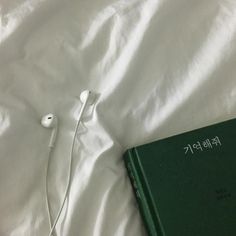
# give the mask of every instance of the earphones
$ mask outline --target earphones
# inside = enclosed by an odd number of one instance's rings
[[[58,120],[56,116],[53,114],[52,113],[45,115],[41,120],[41,124],[43,127],[52,129],[52,132],[49,143],[49,147],[52,148],[54,147],[55,142],[57,134],[58,124]]]
[[[49,161],[51,154],[52,149],[54,146],[56,139],[58,127],[58,120],[56,116],[54,114],[50,113],[42,117],[41,121],[41,125],[45,128],[53,129],[52,130],[52,131],[48,147],[49,147],[49,151],[47,163],[46,169],[45,184],[46,203],[47,211],[49,222],[50,228],[52,227],[51,216],[49,203],[48,192],[48,185],[47,183],[49,167]]]
[[[41,121],[41,125],[46,128],[50,128],[52,129],[52,133],[50,138],[49,145],[50,148],[53,148],[55,143],[57,134],[58,126],[58,120],[55,114],[50,113],[42,117]],[[84,111],[87,104],[90,105],[92,105],[94,101],[94,95],[88,90],[84,90],[80,95],[80,99],[82,103],[83,104],[79,114],[78,122],[80,122]]]
[[[46,189],[46,201],[48,216],[49,220],[50,230],[49,236],[52,236],[54,230],[60,217],[63,208],[68,195],[71,179],[71,173],[73,156],[73,152],[75,144],[76,137],[79,125],[82,119],[83,114],[87,105],[91,105],[94,103],[95,97],[93,93],[92,95],[92,92],[88,90],[84,90],[80,95],[80,99],[82,103],[82,106],[79,113],[77,122],[72,143],[70,156],[69,171],[67,183],[63,199],[61,205],[54,221],[52,225],[51,218],[51,216],[49,204],[48,193],[48,187],[47,182],[49,162],[50,156],[50,151],[49,156],[46,171],[46,181],[45,185]],[[51,151],[53,147],[54,147],[56,139],[58,127],[58,121],[57,116],[51,113],[46,115],[41,119],[41,124],[43,127],[52,129],[51,138],[50,136],[49,147]]]
[[[78,126],[81,121],[86,105],[91,105],[93,104],[95,99],[94,94],[92,94],[92,92],[88,90],[83,90],[85,91],[81,92],[80,97],[81,103],[82,101],[82,106],[80,112],[78,116],[77,125],[78,123]]]

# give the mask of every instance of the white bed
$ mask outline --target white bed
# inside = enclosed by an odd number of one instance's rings
[[[58,236],[142,236],[146,235],[133,193],[123,163],[122,154],[126,148],[236,117],[236,47],[236,1],[230,0],[69,0],[1,0],[0,5],[0,236],[48,236],[49,228],[45,202],[45,171],[48,155],[48,142],[51,132],[41,126],[40,120],[43,115],[50,112],[55,113],[59,120],[59,130],[54,150],[51,157],[48,182],[50,189],[49,194],[53,218],[57,213],[64,193],[68,175],[69,155],[80,106],[79,93],[88,88],[97,94],[96,104],[87,109],[78,133],[73,158],[72,178],[69,196],[56,230]]]

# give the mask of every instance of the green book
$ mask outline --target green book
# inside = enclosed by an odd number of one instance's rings
[[[224,122],[171,137],[129,149],[125,152],[124,157],[125,162],[143,219],[147,229],[148,235],[153,236],[236,236],[236,119]]]

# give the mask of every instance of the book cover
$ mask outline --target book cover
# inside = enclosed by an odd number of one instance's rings
[[[124,159],[145,225],[150,236],[236,236],[236,119],[234,119],[164,139],[129,149],[124,153]]]

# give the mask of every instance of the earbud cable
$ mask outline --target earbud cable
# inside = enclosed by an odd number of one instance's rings
[[[58,213],[52,226],[50,222],[50,231],[49,236],[52,236],[55,228],[59,219],[64,206],[65,202],[67,198],[70,186],[72,172],[72,168],[73,154],[75,143],[76,137],[78,130],[79,126],[82,116],[83,113],[85,108],[88,101],[88,98],[85,103],[84,102],[80,111],[78,120],[76,126],[75,130],[72,144],[71,149],[70,155],[69,172],[68,177],[67,184],[63,199],[62,203],[59,209]],[[50,214],[50,209],[48,206],[49,211],[49,218],[50,220],[51,219]],[[49,207],[49,204],[47,204],[48,205]],[[48,199],[48,197],[46,198]],[[48,200],[46,201],[48,202]]]
[[[49,223],[50,229],[52,228],[52,224],[51,217],[50,208],[48,194],[49,196],[48,191],[48,185],[47,183],[49,171],[49,164],[52,151],[52,147],[50,147],[49,150],[47,162],[46,169],[45,185],[46,200],[46,204],[47,212]]]

